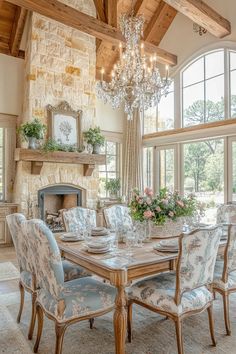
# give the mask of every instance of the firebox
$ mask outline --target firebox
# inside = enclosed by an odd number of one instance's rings
[[[59,184],[47,187],[38,191],[38,202],[40,217],[48,226],[52,232],[59,232],[64,231],[64,227],[62,218],[62,214],[63,210],[82,205],[82,190],[76,187],[68,185]]]

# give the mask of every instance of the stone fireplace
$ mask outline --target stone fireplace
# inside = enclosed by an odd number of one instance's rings
[[[46,108],[48,104],[55,106],[66,100],[73,110],[82,110],[81,128],[83,132],[90,127],[96,125],[95,114],[95,83],[96,61],[96,49],[95,38],[84,33],[66,26],[35,13],[32,13],[29,23],[29,29],[25,61],[25,84],[23,110],[19,123],[37,118],[47,125],[47,113]],[[14,187],[14,201],[20,205],[20,210],[28,217],[40,217],[41,213],[38,196],[42,190],[60,185],[69,185],[81,190],[81,198],[79,202],[83,207],[95,208],[96,204],[99,186],[98,167],[94,171],[91,177],[84,176],[83,166],[78,164],[45,162],[39,175],[31,175],[30,162],[20,161],[17,165]],[[63,2],[91,16],[96,16],[93,0],[63,0]],[[62,197],[57,196],[53,203],[61,203]],[[51,198],[51,194],[47,193],[45,200]]]
[[[83,192],[80,188],[68,185],[62,184],[58,184],[38,190],[38,205],[40,218],[45,221],[45,222],[53,232],[57,232],[64,231],[64,228],[62,216],[63,210],[82,205],[82,198]]]

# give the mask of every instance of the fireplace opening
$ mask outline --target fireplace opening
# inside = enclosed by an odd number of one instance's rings
[[[39,207],[40,217],[47,225],[51,230],[53,232],[58,232],[65,231],[64,228],[62,216],[63,210],[82,205],[82,193],[81,189],[74,187],[66,185],[55,185],[39,190],[38,195],[38,202]]]

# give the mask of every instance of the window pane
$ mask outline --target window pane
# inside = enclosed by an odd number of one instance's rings
[[[183,87],[199,82],[204,80],[204,58],[202,57],[189,66],[183,73]]]
[[[107,142],[107,153],[111,155],[116,155],[116,143],[114,142]]]
[[[231,90],[231,116],[232,118],[236,118],[236,71],[232,71],[230,74]]]
[[[232,171],[233,171],[232,182],[232,190],[233,188],[232,193],[233,191],[232,196],[232,201],[236,201],[236,142],[233,142],[232,145],[232,168],[233,166]]]
[[[174,191],[174,170],[175,172],[174,165],[174,149],[168,149],[164,150],[159,151],[159,160],[160,184],[159,188],[163,188],[165,187],[172,191]]]
[[[205,61],[206,75],[206,79],[213,77],[217,75],[225,73],[224,72],[224,50],[212,53],[211,53],[205,56]]]
[[[144,111],[144,121],[143,128],[144,134],[147,134],[152,133],[157,131],[157,107],[150,107],[150,108]]]
[[[230,52],[230,70],[232,70],[236,69],[236,52]]]
[[[158,106],[158,131],[168,130],[174,128],[174,92],[170,92],[166,97],[164,96],[163,95]]]
[[[183,89],[183,125],[185,126],[189,126],[199,124],[204,122],[204,83],[200,83]]]
[[[107,171],[111,172],[115,172],[116,170],[116,156],[107,155]]]
[[[144,148],[143,151],[143,176],[144,188],[147,187],[153,188],[153,148],[149,147],[151,148]]]
[[[206,113],[205,120],[206,124],[208,122],[222,120],[224,119],[224,76],[222,75],[206,81]]]
[[[224,202],[224,144],[223,139],[216,139],[214,140],[209,140],[202,142],[184,144],[184,191],[188,193],[192,192],[196,194],[197,198],[204,206],[206,210],[203,222],[212,223],[216,222],[216,215],[217,205],[218,205]]]

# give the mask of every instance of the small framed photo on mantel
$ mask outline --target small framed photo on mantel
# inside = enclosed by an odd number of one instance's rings
[[[48,138],[51,138],[57,142],[64,145],[71,145],[80,148],[82,147],[82,138],[81,123],[82,111],[80,110],[76,111],[72,109],[70,105],[66,101],[62,101],[58,106],[47,105],[48,125]]]

